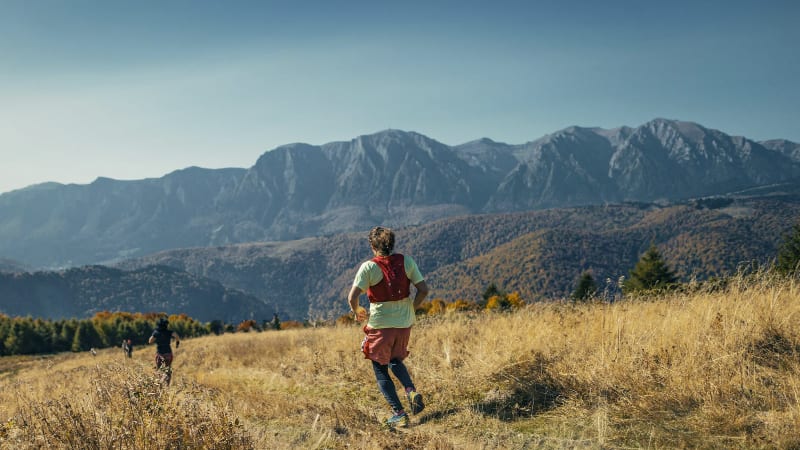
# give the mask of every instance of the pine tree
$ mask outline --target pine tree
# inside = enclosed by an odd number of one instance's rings
[[[584,301],[594,296],[597,291],[597,285],[590,272],[587,271],[583,273],[578,282],[574,292],[572,293],[571,298],[576,301]]]
[[[216,319],[209,322],[208,327],[208,331],[217,335],[222,334],[224,330],[224,326],[221,320]],[[264,328],[267,328],[266,324],[270,323],[265,320],[264,323],[265,324]]]
[[[24,318],[15,318],[4,343],[5,351],[10,355],[33,354],[42,351],[42,344],[38,336],[35,332],[33,326],[33,320],[28,317]]]
[[[91,348],[102,347],[102,341],[100,335],[90,320],[84,320],[79,322],[77,329],[75,333],[71,349],[74,352],[78,352],[88,350]]]
[[[798,264],[800,264],[800,223],[798,223],[793,226],[792,232],[784,237],[784,241],[778,252],[777,258],[777,262],[775,267],[778,272],[786,275],[795,274],[798,270]]]
[[[630,272],[629,277],[623,284],[623,292],[627,294],[643,290],[667,288],[676,283],[677,279],[673,272],[667,265],[655,245],[651,245],[635,266]]]

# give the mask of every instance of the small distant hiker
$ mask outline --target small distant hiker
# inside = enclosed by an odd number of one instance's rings
[[[422,395],[418,393],[403,361],[409,354],[407,349],[411,327],[415,320],[415,310],[429,293],[428,287],[414,260],[406,255],[394,253],[395,236],[391,228],[375,227],[370,231],[368,239],[374,258],[361,264],[348,296],[349,305],[359,323],[367,319],[367,312],[359,303],[360,294],[366,293],[370,304],[369,318],[363,330],[366,335],[362,342],[361,348],[366,358],[371,360],[379,389],[391,407],[393,415],[385,421],[384,425],[391,428],[409,425],[409,417],[398,397],[394,383],[388,374],[390,369],[403,386],[410,409],[414,415],[424,410]],[[416,295],[411,300],[409,284],[416,286]]]
[[[131,339],[124,339],[122,343],[122,348],[125,354],[128,358],[131,358],[132,356],[133,347]]]
[[[275,329],[276,330],[280,330],[280,320],[277,313],[274,313],[272,321],[270,323],[271,328]]]
[[[171,381],[171,364],[173,360],[173,355],[171,347],[171,339],[175,339],[176,348],[180,347],[180,336],[175,332],[168,329],[169,322],[167,318],[162,317],[158,320],[157,325],[148,341],[149,344],[156,343],[156,350],[155,361],[156,369],[164,371],[164,381],[167,386]]]

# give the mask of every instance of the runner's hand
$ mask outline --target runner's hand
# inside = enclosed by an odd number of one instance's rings
[[[360,306],[358,306],[355,311],[356,321],[361,322],[366,321],[367,313],[366,309]]]

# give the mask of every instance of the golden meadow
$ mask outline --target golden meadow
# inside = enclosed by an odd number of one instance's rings
[[[800,314],[799,281],[765,274],[733,278],[725,287],[691,289],[629,298],[615,303],[539,302],[507,312],[452,312],[422,317],[413,330],[408,365],[427,406],[407,430],[383,430],[379,422],[390,413],[376,386],[372,370],[358,350],[362,332],[355,324],[187,338],[176,352],[172,387],[160,387],[152,370],[153,347],[137,347],[131,360],[118,349],[30,357],[0,357],[0,448],[160,449],[167,448],[274,449],[293,448],[369,449],[392,448],[800,448]]]

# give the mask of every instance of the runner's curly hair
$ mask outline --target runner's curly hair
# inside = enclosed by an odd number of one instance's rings
[[[395,234],[391,229],[383,227],[377,226],[370,231],[368,240],[372,248],[377,251],[380,255],[385,256],[391,255],[394,247],[395,239]]]

